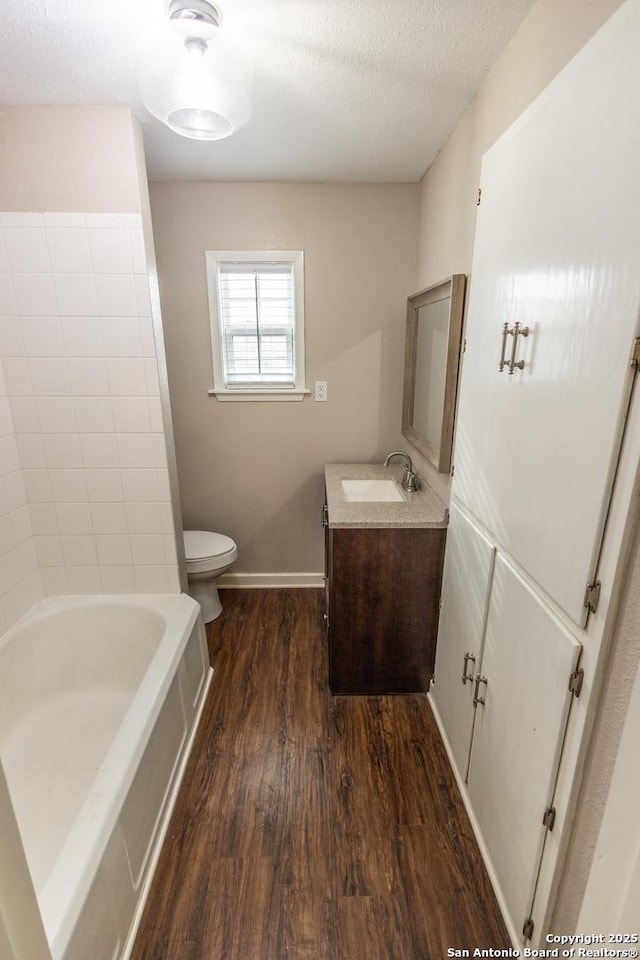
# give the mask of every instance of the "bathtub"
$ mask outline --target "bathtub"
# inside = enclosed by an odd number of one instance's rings
[[[128,956],[212,674],[198,605],[186,595],[59,598],[44,601],[0,639],[0,754],[53,960],[120,960]]]

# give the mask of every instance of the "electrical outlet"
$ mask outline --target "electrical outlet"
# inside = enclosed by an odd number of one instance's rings
[[[327,385],[327,381],[321,380],[323,381],[315,381],[315,390],[314,395],[315,401],[327,401],[328,392]]]

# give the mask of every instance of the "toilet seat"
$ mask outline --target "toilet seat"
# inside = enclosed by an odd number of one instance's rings
[[[209,531],[185,530],[183,533],[187,571],[193,573],[204,572],[228,565],[237,557],[237,546],[231,538],[225,535]]]

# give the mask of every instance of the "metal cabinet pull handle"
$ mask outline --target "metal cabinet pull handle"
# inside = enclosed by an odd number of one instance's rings
[[[475,679],[475,689],[473,701],[474,706],[477,706],[478,704],[485,705],[485,701],[484,697],[479,697],[479,687],[481,683],[488,685],[488,678],[480,674],[478,674]]]
[[[506,362],[506,356],[507,336],[511,333],[509,326],[507,322],[503,324],[502,334],[502,338],[501,353],[499,365],[499,372],[503,372]]]
[[[325,502],[322,507],[322,526],[324,527],[328,526],[328,506]]]
[[[466,685],[467,682],[473,682],[473,675],[467,673],[467,669],[470,662],[474,664],[476,659],[475,655],[470,652],[466,652],[464,655],[464,662],[462,678],[462,683]]]
[[[518,339],[521,336],[525,338],[529,336],[529,327],[527,326],[521,327],[519,322],[515,322],[512,332],[513,338],[511,357],[509,363],[509,374],[513,375],[515,367],[516,368],[523,370],[525,365],[525,360],[516,361],[516,355]]]

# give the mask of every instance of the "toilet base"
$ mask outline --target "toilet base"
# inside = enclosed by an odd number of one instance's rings
[[[204,622],[208,623],[216,619],[222,611],[222,607],[215,581],[210,580],[198,582],[189,580],[188,587],[188,594],[200,604]]]

